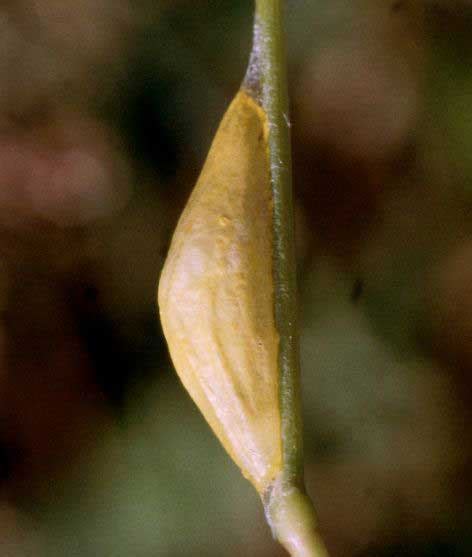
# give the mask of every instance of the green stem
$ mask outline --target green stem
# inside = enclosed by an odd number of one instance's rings
[[[285,46],[284,42],[282,0],[256,0],[255,33],[255,48],[257,52],[260,71],[261,91],[261,102],[269,120],[269,155],[273,201],[273,214],[274,240],[273,253],[274,273],[275,325],[280,336],[279,363],[284,475],[291,483],[303,484],[303,449],[300,401],[298,329],[297,325],[296,266],[294,239],[290,131],[289,126],[289,104],[287,86]]]
[[[269,156],[273,202],[273,232],[274,242],[273,253],[274,275],[275,323],[280,338],[278,364],[279,370],[279,400],[281,416],[282,451],[283,468],[281,473],[264,496],[266,515],[274,534],[294,557],[325,557],[327,553],[316,532],[316,523],[312,505],[304,491],[303,468],[303,454],[299,360],[296,265],[294,238],[289,100],[287,82],[283,0],[256,0],[253,53],[244,85],[257,94],[268,117],[269,125]]]

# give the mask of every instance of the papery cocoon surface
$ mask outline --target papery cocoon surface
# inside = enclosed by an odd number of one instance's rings
[[[249,94],[241,90],[233,101],[221,122],[199,179],[177,226],[159,284],[158,300],[162,324],[173,362],[183,384],[228,452],[259,492],[263,492],[281,469],[281,439],[278,388],[278,338],[274,321],[272,202],[268,153],[268,124],[265,112]]]

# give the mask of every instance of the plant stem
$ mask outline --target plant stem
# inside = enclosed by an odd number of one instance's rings
[[[297,325],[296,270],[293,215],[291,153],[289,119],[289,104],[287,87],[285,46],[284,41],[282,0],[256,0],[256,19],[259,63],[261,74],[261,102],[269,120],[269,157],[273,203],[273,245],[275,317],[276,328],[280,336],[279,357],[280,389],[280,404],[281,408],[284,474],[291,483],[302,484],[303,472],[303,447],[300,402],[298,329]]]
[[[257,92],[269,122],[269,158],[273,204],[273,263],[275,311],[275,324],[280,338],[278,362],[279,374],[279,401],[281,417],[282,452],[283,470],[263,498],[267,517],[274,534],[294,557],[325,557],[327,553],[316,532],[316,522],[312,505],[304,491],[303,468],[303,455],[297,307],[297,290],[292,189],[291,151],[284,25],[284,0],[256,0],[253,51],[245,86]]]

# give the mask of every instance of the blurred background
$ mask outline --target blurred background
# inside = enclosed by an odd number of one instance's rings
[[[219,445],[172,371],[156,312],[155,289],[174,226],[203,163],[216,127],[243,77],[250,49],[252,1],[214,0],[14,0],[0,3],[0,551],[2,557],[91,557],[284,556],[265,526],[258,498]],[[472,5],[470,0],[287,0],[304,396],[307,486],[317,505],[320,528],[333,557],[468,556],[472,550],[472,463],[470,415],[472,392]]]

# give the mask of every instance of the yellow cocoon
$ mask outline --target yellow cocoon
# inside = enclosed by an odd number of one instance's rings
[[[158,298],[162,325],[174,365],[183,384],[228,452],[261,494],[274,479],[282,467],[280,419],[278,392],[278,338],[274,321],[274,299],[272,251],[272,200],[268,154],[268,123],[265,111],[242,89],[230,105],[218,129],[200,177],[178,223],[160,280]]]

